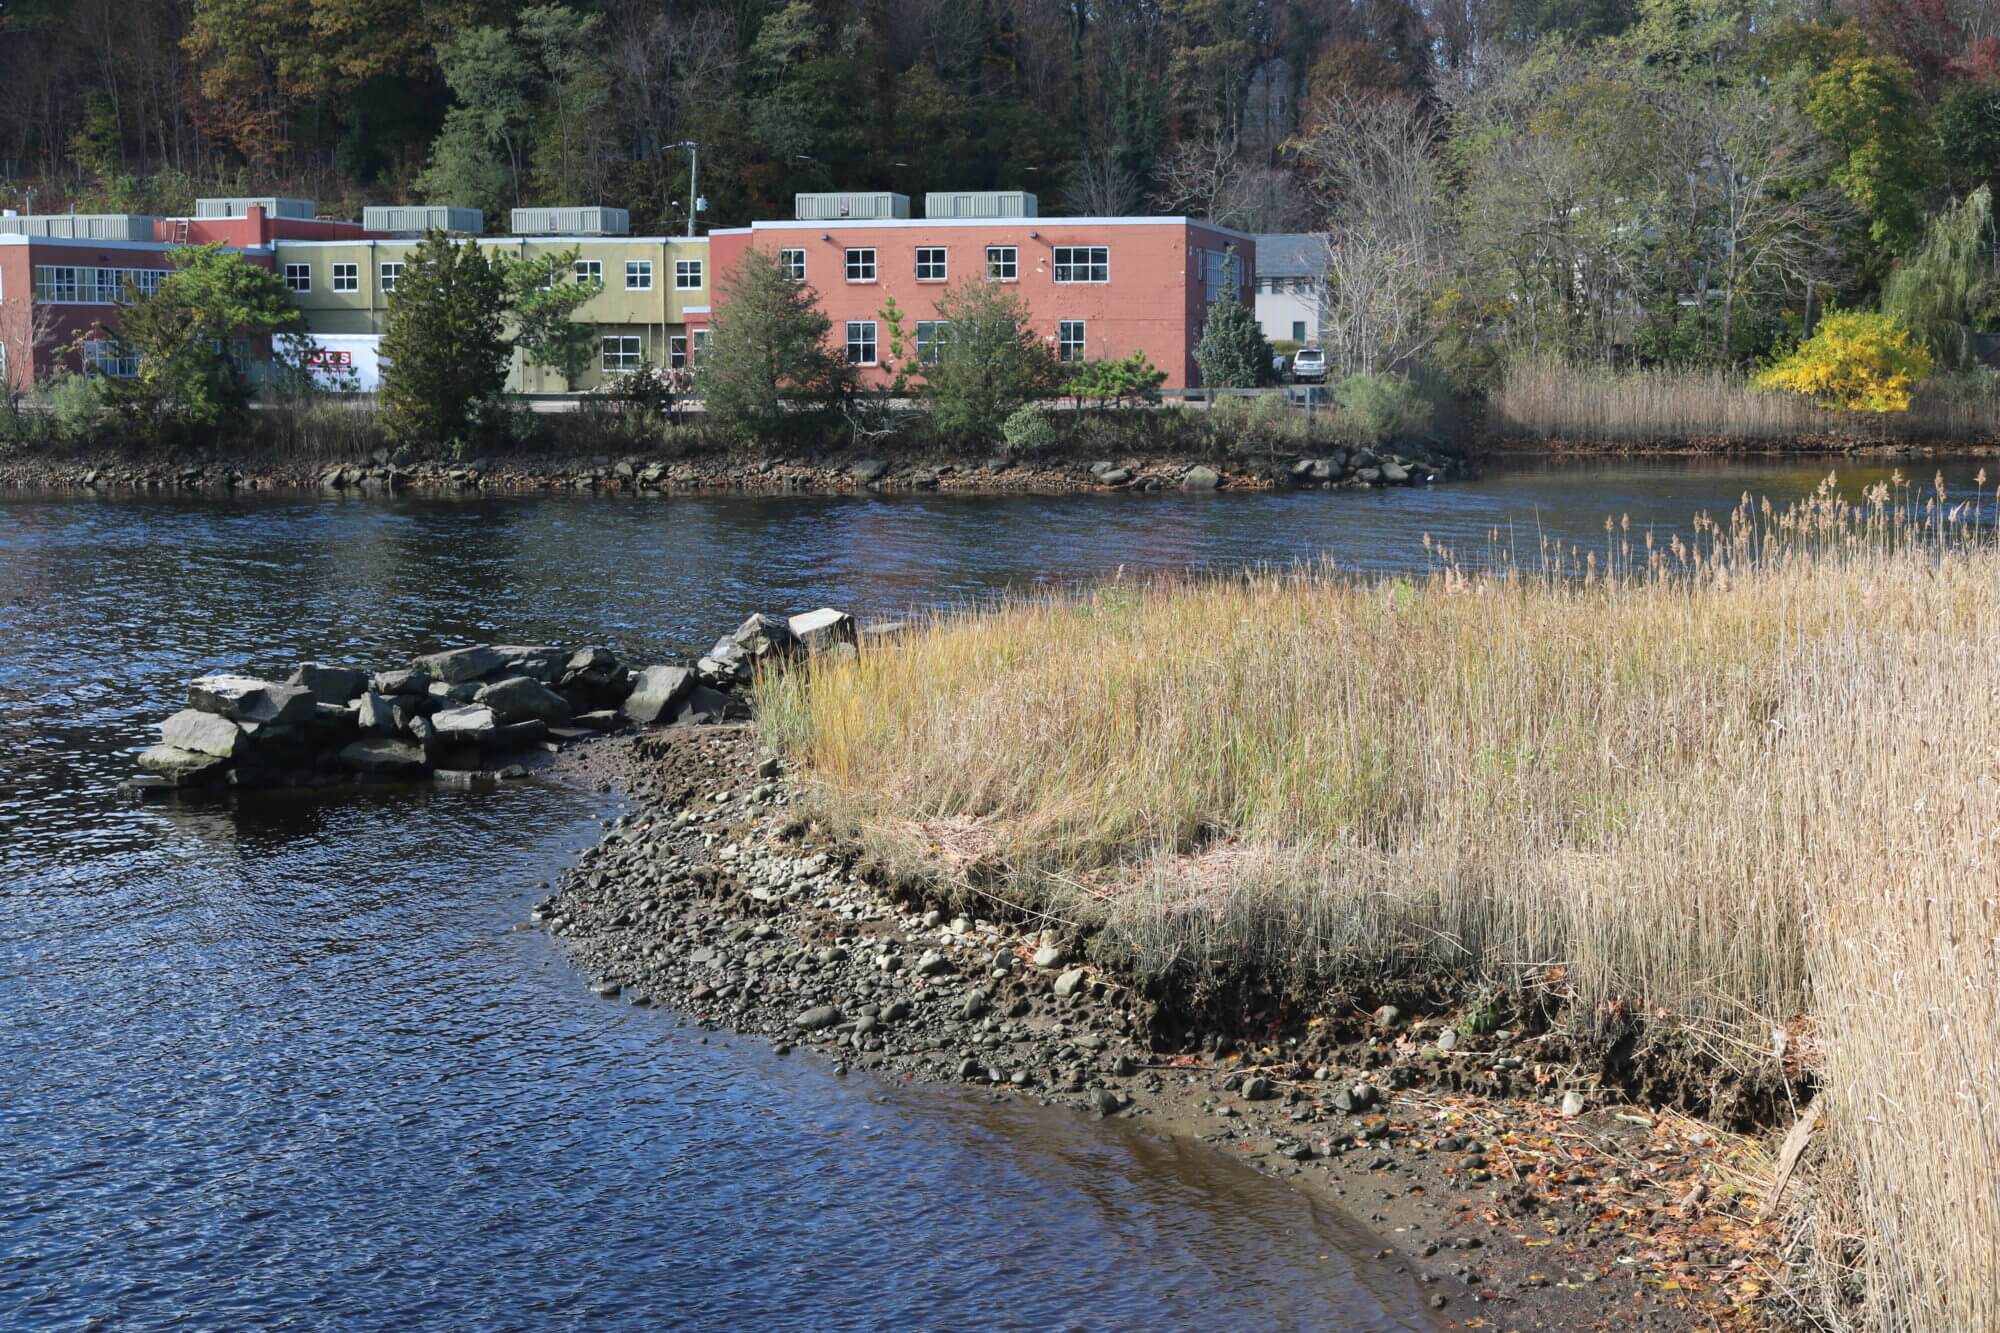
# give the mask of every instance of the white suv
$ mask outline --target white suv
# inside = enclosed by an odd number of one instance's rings
[[[1302,348],[1292,357],[1291,368],[1292,379],[1299,382],[1322,382],[1325,378],[1327,369],[1325,355],[1321,348]]]

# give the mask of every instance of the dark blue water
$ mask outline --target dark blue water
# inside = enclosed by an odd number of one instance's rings
[[[1215,1154],[1054,1111],[884,1085],[682,1026],[670,1015],[596,1001],[541,934],[519,928],[538,890],[615,810],[607,797],[531,783],[492,794],[276,799],[208,810],[133,806],[114,790],[190,676],[217,669],[280,670],[305,657],[378,664],[467,639],[608,643],[641,660],[702,643],[752,608],[786,612],[831,603],[873,613],[1116,570],[1281,562],[1322,554],[1367,569],[1421,568],[1423,534],[1470,547],[1497,531],[1599,542],[1607,513],[1670,526],[1754,492],[1802,495],[1823,468],[1617,465],[1501,474],[1476,483],[1367,496],[209,502],[0,498],[0,1327],[759,1328],[1226,1326],[1380,1329],[1424,1326],[1419,1293],[1351,1256],[1367,1248],[1343,1219]]]

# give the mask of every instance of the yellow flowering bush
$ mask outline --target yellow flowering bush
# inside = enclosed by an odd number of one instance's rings
[[[1812,337],[1787,356],[1760,373],[1753,382],[1760,388],[1790,391],[1813,399],[1822,406],[1840,410],[1881,413],[1907,411],[1914,388],[1933,370],[1932,358],[1901,324],[1883,314],[1864,311],[1834,311],[1823,317]]]

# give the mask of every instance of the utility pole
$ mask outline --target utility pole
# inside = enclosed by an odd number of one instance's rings
[[[683,141],[671,146],[675,148],[686,148],[690,153],[690,184],[688,225],[687,236],[691,239],[699,235],[698,226],[698,214],[703,202],[698,190],[698,144],[692,141]]]

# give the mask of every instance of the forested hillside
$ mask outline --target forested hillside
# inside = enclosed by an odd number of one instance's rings
[[[1050,212],[1188,211],[1252,230],[1326,230],[1335,297],[1328,342],[1349,369],[1402,370],[1431,364],[1470,384],[1525,356],[1595,363],[1748,366],[1832,304],[1874,304],[1888,275],[1922,250],[1929,220],[2000,172],[2000,0],[841,0],[585,0],[528,6],[485,0],[0,0],[0,203],[168,212],[212,192],[303,194],[331,213],[406,199],[479,205],[496,224],[513,205],[605,202],[630,208],[636,230],[685,227],[690,141],[699,143],[708,226],[787,214],[795,190],[1029,188]],[[1988,320],[1988,283],[1956,260],[1955,360]]]

